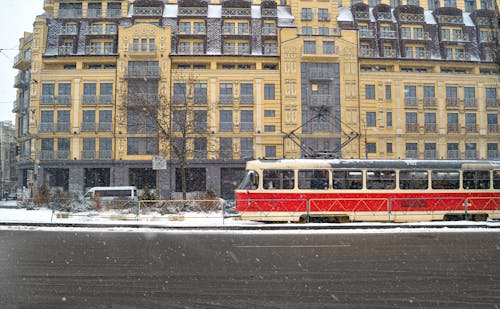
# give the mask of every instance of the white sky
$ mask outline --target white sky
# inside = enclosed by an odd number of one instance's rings
[[[13,86],[15,77],[18,71],[12,68],[14,58],[18,54],[19,40],[23,35],[24,31],[33,32],[33,25],[36,15],[43,14],[43,0],[0,0],[0,59],[0,121],[9,120],[14,121],[15,118],[12,112],[13,103],[16,98],[16,90]]]

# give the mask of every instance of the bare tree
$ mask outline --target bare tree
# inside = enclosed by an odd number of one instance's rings
[[[163,89],[159,91],[158,86],[158,80],[141,79],[129,80],[126,93],[122,94],[123,98],[123,104],[120,108],[121,113],[127,115],[127,133],[150,134],[156,138],[158,154],[165,157],[178,166],[181,174],[181,183],[182,199],[186,198],[188,188],[186,170],[189,160],[197,158],[195,146],[197,139],[204,138],[206,143],[206,113],[200,113],[194,108],[193,97],[194,88],[198,78],[191,70],[174,75],[173,79],[171,96]]]

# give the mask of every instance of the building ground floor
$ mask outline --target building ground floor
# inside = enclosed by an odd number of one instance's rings
[[[130,161],[114,160],[112,161],[52,161],[42,162],[37,166],[32,163],[27,162],[18,164],[18,188],[23,191],[25,196],[32,195],[35,189],[45,185],[50,192],[67,192],[76,196],[81,196],[90,188],[98,186],[136,186],[141,194],[146,190],[153,191],[158,199],[175,199],[180,197],[182,191],[181,170],[176,162],[167,162],[167,169],[153,170],[151,161]],[[197,161],[188,163],[186,167],[187,192],[213,192],[216,196],[226,199],[234,199],[234,190],[239,184],[243,178],[245,166],[245,161]],[[38,173],[33,173],[34,169]]]

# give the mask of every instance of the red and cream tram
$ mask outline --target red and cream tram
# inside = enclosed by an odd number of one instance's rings
[[[241,185],[236,191],[236,210],[240,213],[242,220],[269,221],[304,221],[337,222],[360,221],[391,221],[398,222],[471,219],[477,221],[490,219],[500,219],[500,161],[420,160],[400,160],[285,159],[281,160],[253,160],[246,163],[247,173]]]

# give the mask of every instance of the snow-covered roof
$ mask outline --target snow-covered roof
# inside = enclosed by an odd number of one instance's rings
[[[178,14],[178,5],[176,4],[166,4],[164,8],[163,17],[168,18],[176,18]]]
[[[282,6],[278,6],[277,9],[278,18],[283,19],[294,19],[293,15],[291,14],[290,9],[289,7]]]
[[[430,10],[425,10],[424,13],[425,18],[425,22],[428,24],[436,24],[436,21],[432,13],[434,12]]]
[[[257,5],[252,5],[251,8],[251,14],[252,18],[261,18],[261,7]]]
[[[466,12],[463,12],[463,21],[465,25],[465,26],[474,27],[475,27],[475,26],[471,18],[470,17],[470,13]]]
[[[337,21],[344,21],[353,22],[354,20],[352,13],[349,7],[340,7],[339,9],[339,13],[337,19]]]
[[[211,4],[213,5],[208,5],[208,10],[207,17],[210,18],[221,18],[222,14],[222,6],[220,5],[215,5]]]
[[[376,20],[373,13],[373,8],[369,8],[369,17],[371,22],[376,22]]]

